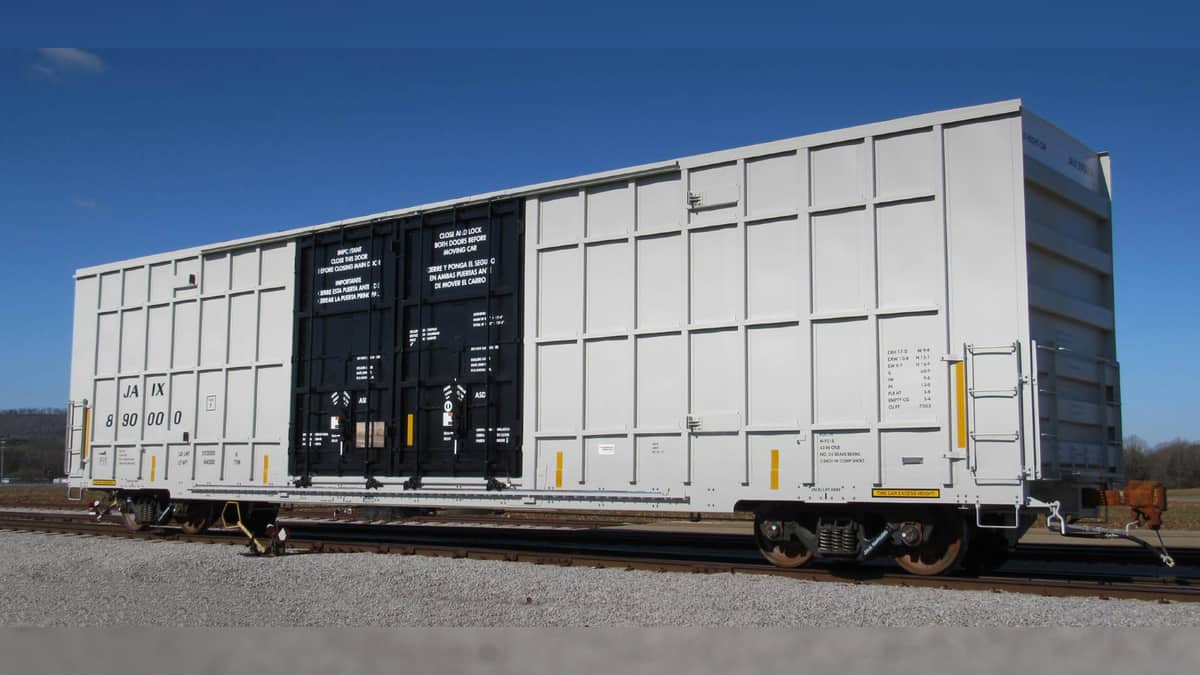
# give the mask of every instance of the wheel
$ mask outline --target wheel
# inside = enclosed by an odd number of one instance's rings
[[[134,511],[126,511],[121,514],[121,519],[125,529],[131,532],[137,532],[145,529],[149,526],[146,523],[139,521],[137,513]]]
[[[900,567],[912,574],[922,576],[934,576],[942,574],[951,569],[961,561],[967,549],[967,530],[961,517],[953,513],[942,513],[933,519],[931,537],[915,548],[900,549],[895,558]]]
[[[783,568],[798,568],[807,564],[812,560],[814,553],[810,550],[795,536],[791,536],[787,540],[773,541],[767,538],[763,531],[763,523],[769,519],[762,514],[756,514],[754,529],[756,543],[763,557],[774,565]],[[785,525],[789,521],[783,521]]]
[[[126,499],[122,507],[122,523],[129,532],[137,532],[145,529],[153,523],[158,513],[157,509],[158,503],[153,497],[142,496]]]
[[[204,532],[213,524],[215,517],[214,509],[210,506],[205,504],[193,504],[188,506],[187,513],[180,522],[180,526],[183,533],[190,535],[196,535]]]

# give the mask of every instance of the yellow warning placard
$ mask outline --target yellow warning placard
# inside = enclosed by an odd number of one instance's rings
[[[906,489],[884,488],[876,488],[872,490],[872,497],[879,498],[940,498],[940,489]]]

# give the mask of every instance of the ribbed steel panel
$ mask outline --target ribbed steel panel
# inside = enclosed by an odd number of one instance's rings
[[[226,497],[405,504],[574,505],[726,511],[745,501],[1023,503],[1042,487],[1104,481],[1119,474],[1120,398],[1113,331],[1111,222],[1106,160],[1009,101],[844,129],[520,188],[81,270],[77,282],[71,398],[89,400],[95,413],[89,459],[72,442],[73,485],[88,485],[96,477],[127,487],[160,487],[208,498]],[[349,390],[313,384],[289,368],[328,357],[311,344],[292,346],[293,296],[320,261],[296,262],[298,241],[311,252],[352,231],[388,240],[380,256],[402,255],[401,231],[424,232],[427,214],[475,209],[505,201],[524,211],[520,324],[506,324],[521,372],[520,400],[501,415],[517,414],[509,470],[416,470],[407,441],[406,415],[430,407],[404,389],[425,386],[394,365],[375,406],[363,408],[365,444],[352,443],[354,471],[325,455],[320,472],[285,459],[311,430],[293,420],[335,416],[314,398]],[[372,333],[365,347],[333,345],[349,383],[360,356],[415,353],[402,337],[427,318],[398,319],[422,295],[397,289],[387,301],[366,298],[361,309],[390,311],[391,333]],[[136,384],[139,392],[170,390],[170,406],[138,399],[138,425],[110,430],[102,422],[134,411],[122,395]],[[417,412],[414,433],[432,432],[438,417]],[[167,429],[150,429],[139,423],[160,411]],[[386,425],[379,439],[370,428],[377,417]]]

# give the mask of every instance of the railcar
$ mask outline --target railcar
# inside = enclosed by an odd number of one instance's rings
[[[1121,485],[1121,393],[1114,327],[1110,161],[1012,100],[914,116],[489,193],[77,270],[66,465],[71,495],[107,490],[132,528],[175,520],[200,531],[231,503],[253,531],[268,525],[280,503],[507,509],[629,509],[664,512],[754,512],[758,546],[774,564],[797,567],[816,557],[852,559],[888,554],[914,574],[939,574],[966,560],[993,565],[1042,509],[1067,533],[1067,521],[1128,497]],[[1157,520],[1160,487],[1141,514]]]

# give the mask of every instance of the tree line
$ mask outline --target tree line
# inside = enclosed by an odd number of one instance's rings
[[[1183,488],[1200,487],[1200,443],[1178,439],[1151,447],[1142,439],[1136,436],[1132,436],[1125,439],[1123,450],[1125,473],[1127,479],[1160,481],[1168,488]]]
[[[63,474],[63,449],[66,426],[66,411],[62,409],[26,409],[0,410],[0,438],[3,442],[3,478],[16,481],[48,481]]]

